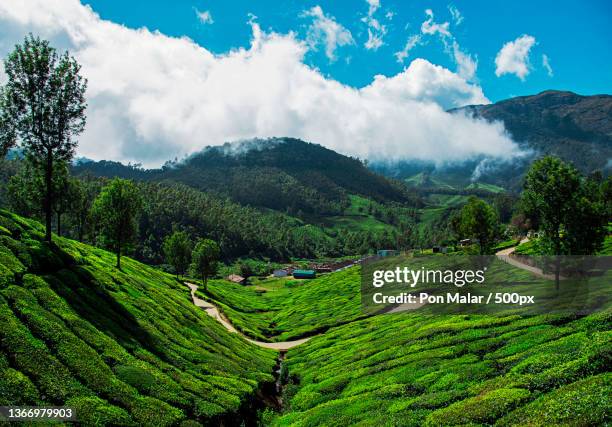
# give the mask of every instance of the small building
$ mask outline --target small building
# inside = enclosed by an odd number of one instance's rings
[[[288,274],[287,270],[283,269],[278,269],[273,271],[273,276],[279,278],[288,276]]]
[[[399,255],[399,251],[395,250],[387,249],[382,249],[377,251],[377,255],[380,257],[386,257],[395,256]]]
[[[316,277],[316,272],[313,270],[297,270],[297,269],[293,271],[293,277],[297,279],[312,279]]]
[[[227,280],[232,282],[240,284],[244,284],[246,283],[246,279],[243,277],[239,275],[235,274],[232,274],[226,277]]]
[[[464,247],[469,246],[472,242],[472,240],[470,239],[464,239],[459,241],[459,245],[460,247]]]

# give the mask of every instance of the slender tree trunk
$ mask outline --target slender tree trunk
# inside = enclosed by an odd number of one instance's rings
[[[557,294],[559,293],[560,283],[560,258],[559,258],[561,250],[561,247],[559,239],[559,228],[558,226],[556,231],[555,246],[555,286]]]
[[[60,236],[61,236],[61,213],[57,213],[57,235]]]
[[[45,187],[46,185],[44,201],[45,221],[45,240],[51,244],[52,238],[51,230],[52,226],[52,175],[53,161],[52,154],[49,149],[47,153],[45,176]]]

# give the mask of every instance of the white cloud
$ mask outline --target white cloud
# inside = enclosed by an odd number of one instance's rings
[[[366,17],[362,18],[362,21],[367,24],[368,40],[365,42],[364,47],[369,50],[376,50],[384,44],[384,37],[387,32],[386,26],[380,23],[374,16],[374,15],[381,5],[379,0],[365,0],[368,4],[368,12]]]
[[[195,8],[195,12],[197,17],[201,23],[206,24],[210,24],[214,23],[214,21],[210,12],[211,11],[205,10],[207,11],[201,11]]]
[[[395,12],[394,12],[390,10],[386,12],[385,17],[386,19],[391,20],[394,18],[395,14]]]
[[[438,34],[443,37],[451,37],[451,34],[449,30],[449,22],[445,22],[441,24],[434,22],[434,15],[432,9],[426,9],[425,12],[427,19],[422,23],[421,28],[421,32],[424,34],[433,35]]]
[[[425,12],[427,19],[421,24],[421,32],[424,36],[428,35],[433,36],[438,35],[444,46],[446,52],[455,62],[457,66],[457,73],[463,78],[469,81],[473,81],[475,79],[478,62],[476,58],[474,58],[468,53],[461,49],[459,44],[449,29],[450,25],[449,22],[440,23],[434,22],[434,12],[430,9],[426,9]],[[412,38],[410,38],[407,43],[403,51],[396,53],[398,61],[403,61],[410,49],[406,51],[406,47],[415,47],[410,45]],[[450,12],[459,24],[463,18],[457,9],[453,7]],[[422,39],[417,40],[419,43]]]
[[[409,37],[403,49],[399,51],[394,54],[398,62],[403,63],[409,55],[410,51],[415,47],[421,42],[421,35],[416,34]]]
[[[546,70],[549,77],[553,77],[554,75],[552,67],[551,67],[549,58],[546,54],[542,54],[542,65]]]
[[[472,56],[462,51],[459,45],[456,41],[453,41],[452,47],[453,53],[454,58],[457,65],[457,72],[460,76],[466,80],[470,81],[474,80],[478,64],[477,59],[472,58]]]
[[[523,81],[530,72],[529,53],[532,46],[536,43],[536,39],[530,35],[523,35],[512,41],[505,43],[495,58],[496,70],[495,72],[498,77],[504,74],[514,74]]]
[[[500,123],[491,124],[459,114],[448,114],[445,109],[468,104],[489,103],[480,87],[469,83],[454,72],[417,58],[402,72],[393,76],[377,76],[371,84],[359,89],[341,84],[303,63],[309,45],[294,34],[266,33],[251,19],[253,35],[250,46],[218,55],[186,38],[169,37],[146,29],[130,29],[103,19],[75,0],[6,0],[0,3],[0,57],[4,55],[30,31],[48,39],[60,49],[69,49],[82,65],[82,72],[89,79],[87,127],[79,142],[78,154],[95,159],[142,162],[147,167],[159,165],[168,159],[195,152],[206,146],[252,137],[291,136],[319,143],[342,153],[372,159],[416,159],[448,162],[483,155],[504,159],[511,158],[519,151]]]
[[[457,8],[457,7],[452,4],[448,6],[448,9],[450,13],[453,20],[454,24],[458,26],[459,25],[463,22],[464,18],[461,13]]]
[[[332,61],[336,60],[335,52],[337,47],[354,44],[354,40],[350,31],[340,24],[332,17],[325,14],[320,6],[317,5],[304,12],[303,16],[313,18],[313,22],[309,28],[307,39],[311,47],[315,48],[320,44],[324,44],[326,56]]]

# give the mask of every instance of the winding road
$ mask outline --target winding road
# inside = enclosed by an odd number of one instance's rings
[[[313,337],[321,334],[296,340],[280,342],[267,342],[254,340],[237,330],[234,326],[215,305],[195,295],[199,287],[195,284],[187,282],[185,284],[189,287],[193,304],[205,310],[208,315],[212,317],[228,330],[229,332],[238,334],[246,340],[258,346],[265,348],[278,350],[282,353],[301,344],[306,342]],[[497,251],[496,255],[499,259],[516,267],[530,272],[537,276],[554,280],[554,275],[546,274],[540,269],[524,263],[518,259],[511,256],[517,246]],[[425,304],[414,303],[416,304],[402,304],[392,309],[387,313],[395,313],[414,310],[419,308]],[[519,243],[524,243],[528,239],[524,239]]]
[[[189,288],[190,288],[192,300],[195,306],[199,307],[205,310],[207,314],[216,320],[230,332],[239,334],[246,340],[260,347],[278,350],[284,352],[307,341],[313,337],[308,337],[296,340],[280,342],[266,342],[254,340],[248,337],[236,329],[232,324],[220,311],[216,306],[209,302],[198,297],[196,293],[198,286],[192,283],[186,283]]]
[[[527,264],[523,262],[519,259],[511,256],[514,252],[517,246],[514,246],[509,248],[501,250],[496,253],[497,258],[511,265],[524,270],[528,271],[537,276],[546,279],[551,280],[555,280],[555,274],[550,274],[544,273],[540,268]],[[528,237],[521,240],[519,244],[521,244],[529,241]],[[560,275],[559,279],[564,281],[565,277],[561,276]]]

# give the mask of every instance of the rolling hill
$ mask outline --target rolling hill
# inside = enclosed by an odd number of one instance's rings
[[[169,275],[127,258],[122,271],[115,269],[113,254],[68,239],[56,238],[51,246],[43,242],[44,232],[40,224],[0,210],[0,402],[4,405],[66,405],[75,408],[80,422],[86,425],[175,425],[188,420],[214,424],[233,425],[235,420],[253,417],[256,409],[256,395],[274,382],[272,372],[276,359],[275,352],[256,347],[229,333],[201,310],[192,305],[188,289]]]
[[[402,186],[371,171],[359,160],[344,156],[321,146],[291,138],[273,138],[264,140],[256,139],[207,148],[183,161],[170,164],[159,170],[144,170],[111,162],[82,162],[74,167],[76,174],[91,173],[98,176],[116,176],[159,181],[169,180],[182,183],[200,190],[224,195],[241,204],[293,213],[301,212],[309,214],[326,215],[340,214],[350,206],[349,194],[357,195],[379,202],[415,203],[416,197]]]

